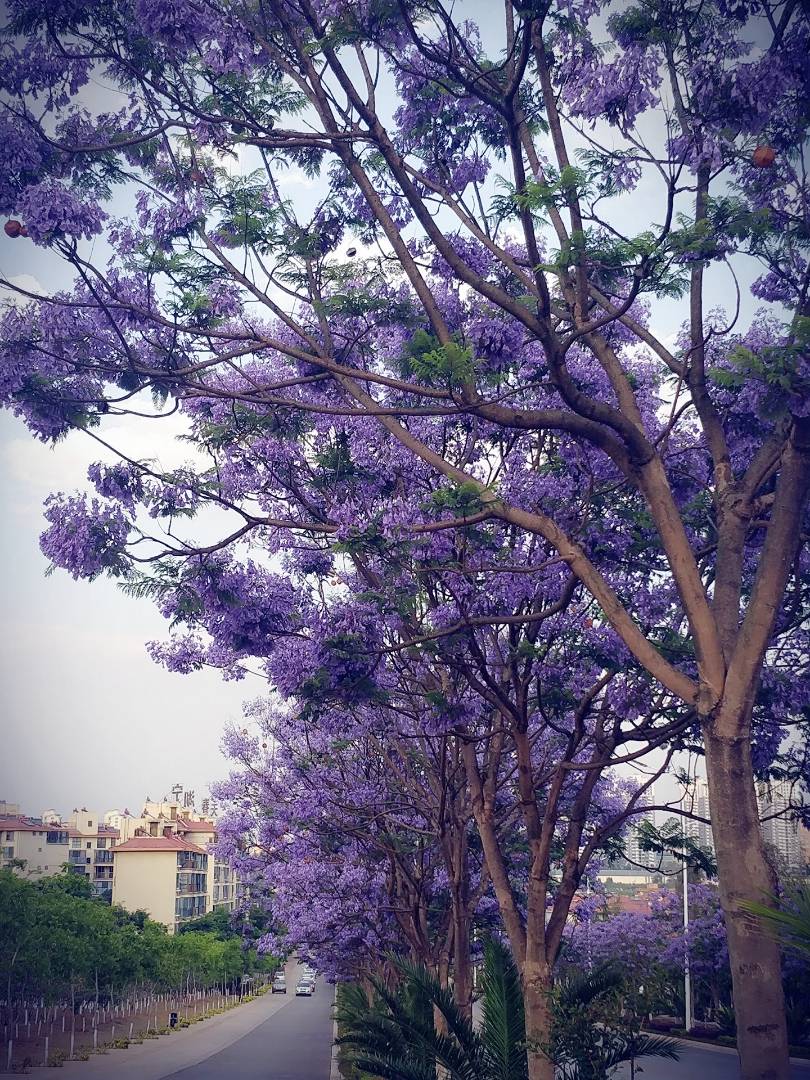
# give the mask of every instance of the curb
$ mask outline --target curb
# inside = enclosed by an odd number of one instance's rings
[[[333,1019],[333,1034],[330,1069],[330,1080],[341,1080],[341,1076],[338,1065],[338,1051],[337,1038],[338,1032],[336,1015]],[[335,984],[335,988],[333,1000],[333,1008],[336,1003],[337,993],[337,984]]]

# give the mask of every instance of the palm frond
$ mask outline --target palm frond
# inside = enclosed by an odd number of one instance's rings
[[[560,1006],[566,1009],[578,1008],[585,1009],[597,1000],[620,989],[622,984],[622,977],[619,971],[608,964],[597,966],[593,971],[569,975],[559,980],[557,997]]]
[[[436,1080],[436,1071],[422,1063],[395,1057],[380,1057],[372,1055],[366,1056],[361,1054],[353,1057],[353,1063],[359,1070],[381,1080]]]
[[[430,1003],[431,1013],[429,1023],[433,1026],[432,1012],[434,1008],[442,1017],[449,1032],[472,1063],[480,1064],[481,1045],[470,1021],[457,1004],[450,989],[442,986],[437,978],[423,966],[400,960],[397,965],[406,978],[408,986],[419,993],[423,1001]]]
[[[519,976],[511,954],[501,942],[493,938],[486,942],[482,975],[482,999],[483,1013],[481,1036],[487,1063],[487,1076],[494,1080],[520,1080],[527,1075],[526,1040],[524,1006]]]
[[[743,904],[744,909],[759,918],[776,934],[780,937],[785,946],[806,955],[810,955],[810,888],[806,886],[798,886],[785,894],[784,902],[790,907],[778,909],[763,903],[749,902]]]
[[[658,1057],[678,1060],[677,1044],[671,1039],[661,1036],[653,1036],[639,1035],[634,1038],[621,1033],[614,1033],[603,1041],[600,1054],[600,1064],[606,1069],[612,1069],[625,1062],[642,1057]]]

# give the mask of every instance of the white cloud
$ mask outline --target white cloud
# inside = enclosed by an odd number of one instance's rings
[[[29,301],[29,297],[15,290],[20,289],[27,293],[32,293],[38,295],[44,295],[46,290],[39,280],[32,274],[24,273],[11,276],[6,279],[10,288],[4,288],[2,299],[3,306],[10,307],[20,307]]]

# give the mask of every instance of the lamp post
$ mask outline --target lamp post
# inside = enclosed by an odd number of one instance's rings
[[[683,870],[683,909],[684,943],[685,948],[684,957],[684,986],[685,1008],[685,1029],[687,1034],[691,1031],[692,1022],[691,975],[688,942],[689,912],[688,907],[688,865],[684,861]]]

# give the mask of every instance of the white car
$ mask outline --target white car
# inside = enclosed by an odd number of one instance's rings
[[[314,983],[307,980],[300,980],[296,987],[296,996],[312,996],[314,989]]]

